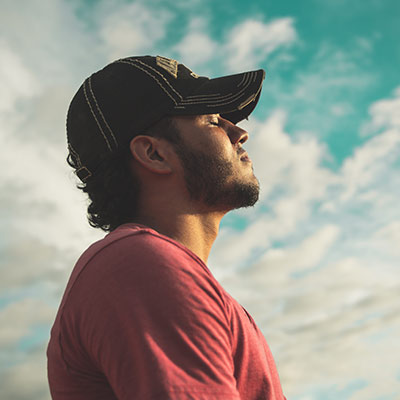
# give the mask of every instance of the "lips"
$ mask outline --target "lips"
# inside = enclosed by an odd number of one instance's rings
[[[247,162],[251,162],[251,160],[248,155],[246,151],[244,151],[240,157],[240,161]]]

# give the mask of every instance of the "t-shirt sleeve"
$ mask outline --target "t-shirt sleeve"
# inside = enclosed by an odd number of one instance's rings
[[[135,238],[124,238],[99,252],[81,274],[70,293],[70,298],[64,310],[64,324],[73,327],[75,335],[79,336],[80,346],[94,365],[105,375],[117,398],[121,400],[140,399],[186,399],[206,400],[221,399],[228,400],[239,399],[234,373],[229,316],[221,290],[205,266],[190,253],[167,240],[149,235],[141,235]]]

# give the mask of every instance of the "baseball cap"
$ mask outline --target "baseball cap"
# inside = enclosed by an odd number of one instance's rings
[[[86,79],[80,87],[71,102],[67,117],[67,137],[70,156],[77,167],[75,172],[82,182],[87,182],[107,155],[127,145],[133,137],[144,132],[163,117],[177,115],[191,115],[218,114],[235,124],[248,117],[255,107],[259,99],[263,81],[265,77],[265,71],[261,69],[212,79],[197,75],[184,65],[175,60],[159,56],[133,56],[114,61]]]

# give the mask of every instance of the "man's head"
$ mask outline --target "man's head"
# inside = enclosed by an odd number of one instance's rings
[[[88,193],[92,203],[88,208],[90,224],[109,231],[122,223],[134,220],[135,208],[133,198],[140,190],[141,181],[127,166],[132,166],[132,158],[142,170],[152,166],[140,160],[140,153],[150,142],[154,144],[168,143],[178,157],[181,164],[187,189],[193,199],[212,207],[237,208],[254,204],[258,195],[258,183],[252,172],[251,164],[243,153],[242,145],[249,135],[235,124],[248,116],[254,108],[259,98],[264,74],[262,70],[213,79],[198,76],[181,64],[167,58],[144,56],[118,60],[86,79],[72,101],[67,117],[67,130],[69,153],[68,160],[83,183],[82,189]],[[121,212],[122,202],[126,211],[118,219],[112,216]],[[109,210],[104,212],[105,205]]]

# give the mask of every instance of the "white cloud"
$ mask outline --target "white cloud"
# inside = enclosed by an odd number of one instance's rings
[[[328,157],[326,147],[312,136],[304,134],[295,139],[285,132],[286,114],[283,110],[275,110],[267,120],[252,124],[251,129],[247,128],[245,123],[241,125],[251,132],[249,142],[245,145],[254,164],[255,173],[259,180],[261,185],[260,201],[256,209],[268,207],[268,212],[264,212],[242,232],[224,232],[222,240],[218,240],[212,254],[212,260],[217,264],[227,262],[233,265],[240,265],[257,250],[268,248],[274,240],[286,238],[296,232],[299,225],[309,217],[312,207],[316,202],[325,198],[328,187],[337,183],[338,179],[332,172],[322,166],[322,162]],[[225,248],[231,249],[228,253]]]
[[[45,346],[40,346],[26,356],[23,362],[9,367],[0,378],[0,383],[3,399],[23,400],[50,400],[50,395],[47,380],[47,362],[45,353],[46,349]]]
[[[248,19],[233,28],[229,33],[226,45],[226,66],[232,71],[236,71],[250,69],[257,66],[273,52],[279,48],[293,43],[296,39],[297,35],[293,25],[295,21],[291,18],[279,18],[266,23],[256,19]]]
[[[382,177],[384,170],[398,158],[400,147],[400,134],[399,130],[392,129],[384,132],[372,138],[359,148],[356,149],[353,156],[349,158],[343,163],[342,169],[342,173],[345,189],[340,198],[341,202],[348,200],[358,192],[368,186]]]
[[[355,398],[372,399],[385,392],[385,383],[394,390],[399,389],[399,385],[394,374],[397,370],[396,357],[390,357],[387,352],[399,352],[399,345],[395,346],[384,337],[380,338],[383,326],[389,327],[388,336],[394,338],[400,333],[400,320],[397,310],[397,294],[400,288],[399,281],[388,266],[369,263],[367,258],[361,259],[350,258],[344,259],[299,278],[295,278],[288,272],[295,270],[290,263],[285,264],[270,258],[255,270],[245,271],[238,279],[237,284],[248,288],[247,294],[242,292],[242,300],[260,324],[278,360],[282,380],[287,396],[310,392],[314,381],[328,388],[333,379],[337,385],[345,387],[350,378],[369,381],[368,390],[361,396]],[[379,369],[383,363],[388,372],[382,380]],[[255,300],[251,293],[257,293]]]
[[[76,85],[76,77],[70,72],[80,70],[93,70],[95,63],[94,59],[99,57],[101,53],[92,34],[84,27],[82,21],[76,17],[72,2],[60,0],[21,0],[15,6],[10,3],[2,8],[0,30],[0,34],[27,70],[39,80],[41,84],[52,82],[58,84],[73,81]],[[89,51],[92,57],[87,57]]]
[[[157,42],[166,35],[166,25],[171,19],[172,15],[164,8],[147,7],[140,2],[135,2],[115,7],[114,1],[109,4],[104,2],[105,8],[103,12],[104,20],[101,26],[100,34],[104,42],[108,49],[108,55],[109,61],[119,58],[134,55],[139,55],[143,53],[151,54]]]
[[[372,70],[364,67],[357,54],[323,43],[317,53],[311,55],[310,59],[294,72],[296,78],[289,80],[281,77],[280,73],[275,73],[281,66],[273,68],[275,58],[271,59],[273,64],[267,63],[267,76],[262,96],[268,96],[269,102],[273,106],[289,110],[289,124],[299,131],[307,131],[318,137],[327,137],[332,134],[338,135],[338,140],[343,140],[342,136],[357,134],[354,122],[359,116],[358,109],[353,107],[365,97],[365,88],[371,87],[371,83],[379,79]],[[268,75],[269,71],[273,73],[270,80]]]
[[[190,21],[187,33],[184,38],[172,49],[177,52],[179,61],[189,66],[189,67],[206,64],[210,59],[215,58],[218,54],[218,45],[207,33],[207,21],[203,18],[196,17]]]
[[[327,225],[314,234],[307,238],[296,248],[292,248],[280,249],[280,248],[268,250],[262,258],[260,262],[267,265],[273,264],[275,268],[281,270],[286,266],[290,266],[292,271],[300,271],[305,268],[310,268],[318,264],[327,251],[333,244],[339,233],[339,228],[334,225]]]
[[[382,248],[382,252],[387,251],[395,256],[400,257],[400,220],[390,222],[390,223],[381,228],[375,233],[374,238],[375,243]]]
[[[211,71],[207,70],[207,64],[212,60],[216,63],[220,63],[234,73],[256,67],[273,53],[293,43],[297,37],[292,18],[286,18],[276,19],[266,23],[256,19],[248,19],[229,29],[223,42],[216,42],[208,32],[209,21],[205,18],[197,16],[191,19],[185,35],[173,49],[178,55],[178,59],[189,66],[201,67],[203,70],[202,74],[210,74]],[[281,63],[294,60],[291,55],[280,52],[273,63]]]
[[[380,100],[371,105],[369,109],[369,113],[371,117],[371,121],[370,121],[364,126],[362,130],[362,134],[368,134],[382,128],[400,128],[400,86],[393,91],[393,98]]]
[[[9,46],[5,40],[0,40],[0,59],[2,60],[0,66],[0,84],[1,88],[0,99],[0,112],[12,111],[18,99],[23,98],[28,98],[34,96],[38,91],[38,83],[34,76],[24,63],[21,57],[11,50]]]
[[[12,303],[0,310],[0,325],[2,328],[0,332],[0,348],[4,349],[8,347],[17,345],[20,340],[28,336],[33,325],[42,324],[50,325],[55,316],[54,308],[49,306],[42,301],[27,298],[20,301]]]

